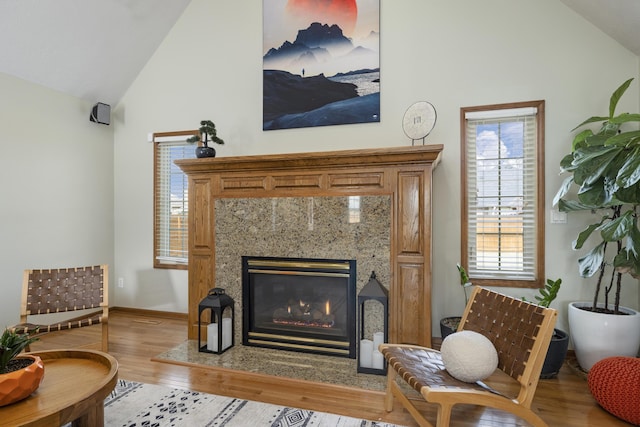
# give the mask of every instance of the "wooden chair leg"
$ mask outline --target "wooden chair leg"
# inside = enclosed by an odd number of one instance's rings
[[[104,352],[108,352],[108,323],[103,321],[102,326],[102,351]]]
[[[438,407],[437,412],[436,427],[448,427],[450,423],[452,409],[452,405],[445,405],[439,404]]]
[[[526,409],[528,410],[510,411],[526,421],[530,424],[535,427],[548,427],[548,425],[543,419],[530,409]]]
[[[395,370],[388,368],[386,393],[384,403],[384,407],[387,412],[391,412],[393,409],[393,404],[394,398],[393,391],[393,387],[395,383],[395,379],[397,375]]]
[[[418,409],[404,393],[398,384],[394,382],[392,385],[393,394],[402,405],[407,412],[413,417],[420,427],[433,427],[433,424],[428,421],[424,416]]]

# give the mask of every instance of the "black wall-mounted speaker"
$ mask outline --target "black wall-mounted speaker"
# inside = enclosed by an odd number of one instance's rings
[[[109,125],[110,123],[110,105],[99,102],[93,106],[90,116],[90,121],[95,122],[102,124]]]

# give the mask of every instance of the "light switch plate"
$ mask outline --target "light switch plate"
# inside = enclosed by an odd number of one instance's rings
[[[568,221],[568,214],[565,212],[560,212],[560,211],[556,209],[552,209],[550,212],[550,222],[554,224],[566,224]]]

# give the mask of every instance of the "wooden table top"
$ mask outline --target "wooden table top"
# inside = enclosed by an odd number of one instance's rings
[[[102,403],[114,388],[117,381],[118,364],[115,358],[107,353],[91,350],[52,350],[39,352],[28,353],[40,356],[44,363],[45,371],[43,380],[39,388],[29,397],[19,402],[0,408],[0,423],[4,426],[47,426],[62,425],[77,419],[85,413],[89,408]]]

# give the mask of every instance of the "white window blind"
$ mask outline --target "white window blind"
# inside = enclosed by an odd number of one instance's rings
[[[537,160],[537,110],[533,108],[512,109],[466,112],[465,117],[466,124],[467,192],[467,264],[470,277],[478,279],[516,280],[537,280],[538,246],[536,229],[538,215]]]
[[[154,134],[155,154],[155,192],[154,227],[155,255],[154,266],[186,265],[188,260],[188,178],[174,162],[176,159],[195,158],[195,150],[196,144],[186,142],[187,138],[193,135],[192,133],[181,135],[174,135]]]

